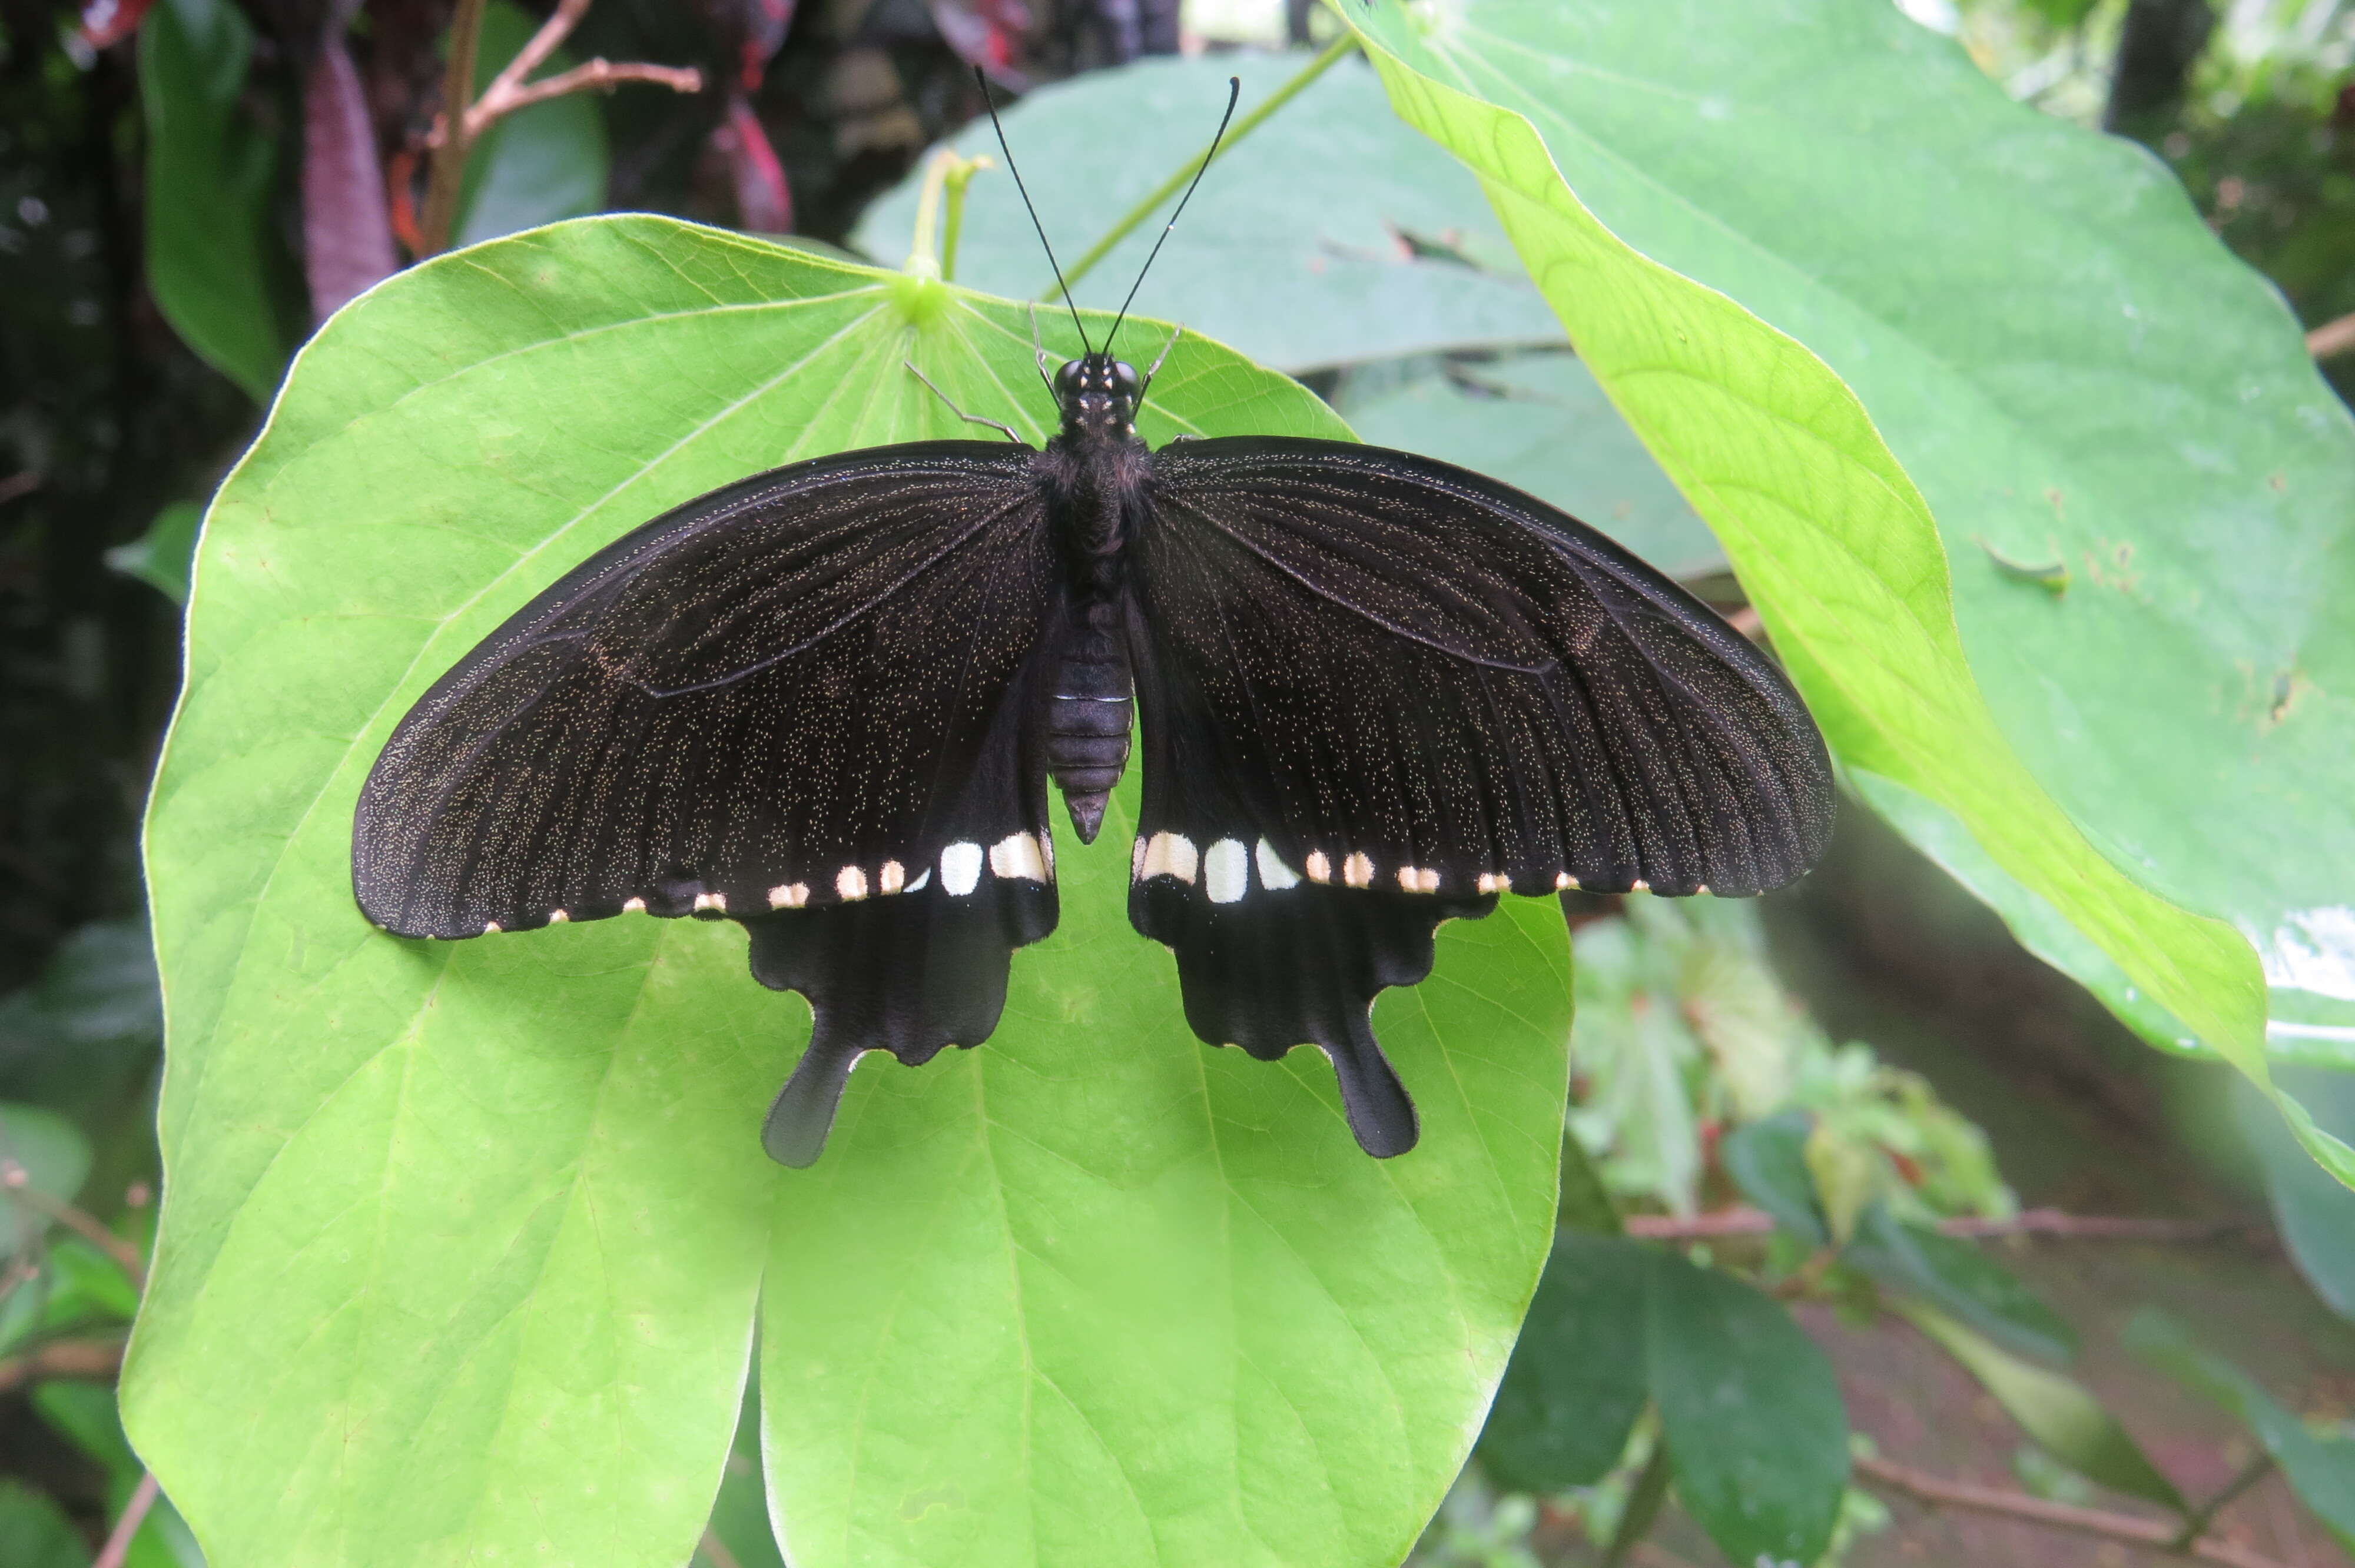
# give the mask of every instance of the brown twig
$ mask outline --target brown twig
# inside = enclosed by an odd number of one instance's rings
[[[2306,335],[2306,344],[2310,356],[2318,360],[2332,357],[2355,348],[2355,313],[2336,319],[2312,330]]]
[[[2162,1242],[2186,1242],[2210,1239],[2248,1227],[2248,1221],[2195,1222],[2131,1217],[2072,1215],[2053,1209],[2034,1209],[2006,1219],[1959,1218],[1939,1221],[1935,1228],[1946,1235],[1985,1239],[2010,1235],[2041,1235],[2065,1239]],[[1754,1208],[1736,1207],[1693,1216],[1631,1215],[1623,1222],[1627,1234],[1652,1239],[1677,1241],[1769,1234],[1776,1228],[1773,1216]]]
[[[702,90],[702,73],[696,68],[678,68],[635,62],[613,63],[600,57],[543,80],[502,90],[496,86],[467,112],[469,140],[477,139],[497,118],[538,102],[581,90],[608,90],[623,81],[644,81],[666,86],[680,93],[692,94]]]
[[[1948,1506],[2003,1516],[2240,1568],[2288,1568],[2285,1563],[2233,1543],[2205,1537],[2178,1544],[2179,1527],[2169,1521],[2054,1502],[2021,1492],[1940,1478],[1872,1457],[1859,1456],[1852,1460],[1857,1474],[1934,1506]]]
[[[525,79],[559,47],[587,12],[591,0],[561,0],[555,11],[479,96],[470,101],[474,46],[479,36],[480,6],[474,0],[463,0],[452,27],[452,68],[444,86],[443,108],[423,142],[435,154],[421,231],[429,253],[446,248],[465,157],[474,143],[501,118],[534,104],[582,90],[609,90],[623,81],[645,81],[691,94],[703,90],[700,69],[635,62],[615,63],[598,58],[535,83]],[[467,101],[452,146],[450,105]],[[469,63],[463,78],[456,69],[463,37]]]
[[[144,1260],[136,1247],[111,1231],[97,1218],[69,1202],[59,1200],[33,1186],[24,1165],[12,1160],[0,1159],[0,1184],[16,1199],[52,1221],[69,1226],[105,1252],[122,1266],[136,1288],[144,1290]]]
[[[67,1339],[55,1340],[16,1355],[0,1358],[0,1393],[5,1393],[28,1383],[55,1377],[103,1382],[118,1375],[124,1352],[124,1342],[119,1339]]]
[[[141,1478],[91,1568],[121,1568],[135,1536],[159,1494],[159,1487],[152,1472],[145,1472]]]
[[[445,249],[453,233],[469,142],[464,113],[452,113],[453,107],[470,102],[479,37],[487,0],[458,0],[450,30],[442,97],[444,125],[456,127],[454,132],[444,135],[432,158],[421,230],[420,260]]]

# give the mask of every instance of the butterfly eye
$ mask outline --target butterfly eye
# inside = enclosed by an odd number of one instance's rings
[[[1077,360],[1065,363],[1057,372],[1054,380],[1055,394],[1060,401],[1078,395],[1082,389],[1084,377],[1082,364]]]
[[[1141,382],[1136,371],[1125,362],[1114,362],[1113,368],[1114,387],[1118,395],[1133,401],[1141,395]]]

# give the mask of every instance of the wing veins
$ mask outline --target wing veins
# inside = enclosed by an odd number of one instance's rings
[[[713,690],[728,685],[796,656],[876,610],[979,534],[999,523],[1028,498],[1018,491],[996,508],[976,519],[973,525],[955,535],[872,597],[803,641],[736,671],[701,682],[674,687],[657,687],[625,676],[622,680],[653,698],[661,699]]]
[[[1541,677],[1560,665],[1560,660],[1550,660],[1541,664],[1528,665],[1481,657],[1394,623],[1367,609],[1327,590],[1275,556],[1235,531],[1212,513],[1191,503],[1171,495],[1177,508],[1188,512],[1316,598],[1325,600],[1403,640],[1427,647],[1459,662],[1517,674]]]

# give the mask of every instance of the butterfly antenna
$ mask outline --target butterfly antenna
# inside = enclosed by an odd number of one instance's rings
[[[1217,131],[1200,165],[1158,238],[1124,302],[1107,338],[1106,353],[1110,352],[1113,341],[1145,277],[1216,155],[1224,133],[1231,122],[1239,100],[1240,78],[1231,77],[1229,101]]]
[[[1084,353],[1092,354],[1069,287],[1064,279],[1012,155],[995,106],[986,73],[976,65],[975,74],[1009,172],[1015,179],[1019,193],[1053,270],[1081,339]]]

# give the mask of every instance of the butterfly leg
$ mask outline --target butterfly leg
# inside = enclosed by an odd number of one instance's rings
[[[919,369],[911,362],[903,360],[903,366],[931,390],[962,420],[996,429],[1006,435],[1009,440],[1018,445],[1028,445],[1020,434],[1005,423],[965,413]]]
[[[1177,341],[1183,334],[1185,327],[1181,324],[1175,328],[1167,340],[1146,371],[1139,395],[1140,401],[1149,392],[1152,383]]]

